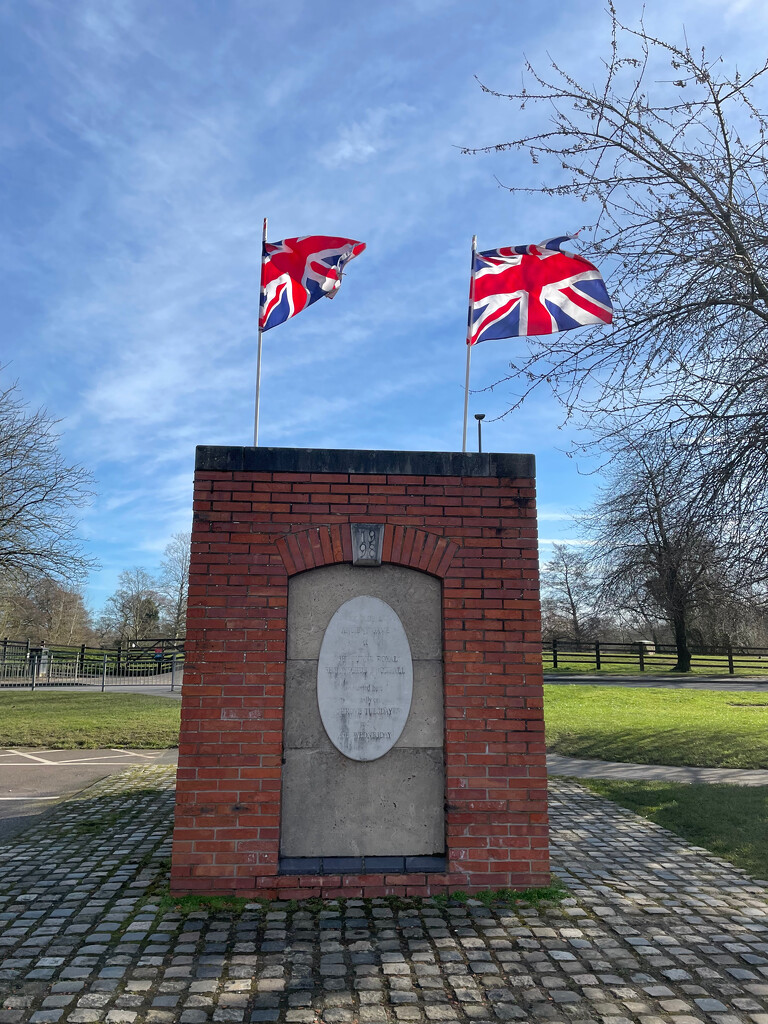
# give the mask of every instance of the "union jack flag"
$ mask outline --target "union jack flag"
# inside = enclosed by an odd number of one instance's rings
[[[323,296],[332,298],[339,287],[346,263],[366,249],[365,243],[341,237],[315,236],[304,236],[284,240],[274,244],[264,243],[262,259],[260,307],[260,324],[262,331],[266,331],[290,318]]]
[[[574,236],[565,235],[546,240],[538,245],[505,247],[475,253],[467,344],[474,345],[486,340],[556,333],[589,324],[612,322],[612,305],[601,274],[595,266],[578,254],[560,251],[561,244]]]

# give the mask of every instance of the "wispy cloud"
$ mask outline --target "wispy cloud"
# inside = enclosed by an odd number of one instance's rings
[[[578,73],[591,74],[606,40],[604,23],[551,0],[530,14],[506,4],[481,5],[471,15],[459,0],[423,0],[379,6],[347,5],[337,17],[307,0],[290,0],[278,8],[236,0],[213,5],[139,0],[0,2],[0,19],[7,52],[3,78],[10,109],[0,132],[5,168],[0,270],[5,287],[3,362],[10,359],[29,400],[66,417],[64,447],[96,470],[100,496],[83,525],[106,569],[92,591],[103,598],[121,568],[153,559],[187,519],[195,443],[249,443],[252,425],[261,218],[268,214],[272,239],[308,233],[346,234],[369,243],[333,304],[323,302],[264,337],[262,443],[305,446],[455,449],[460,445],[469,244],[474,232],[488,245],[528,242],[578,226],[584,211],[565,202],[516,199],[497,187],[493,176],[534,185],[541,171],[517,155],[462,158],[456,146],[504,141],[531,113],[481,94],[473,75],[502,90],[518,85],[522,52],[544,59],[550,50]],[[554,533],[574,532],[565,502],[583,503],[593,488],[557,450],[566,447],[561,411],[544,393],[504,420],[498,418],[521,390],[507,368],[518,341],[486,345],[473,356],[471,410],[485,411],[484,441],[490,450],[536,452],[543,523]],[[685,20],[691,40],[701,33],[748,62],[764,48],[759,31],[767,16],[758,3],[685,0],[646,16],[671,33]],[[633,19],[641,8],[628,0],[622,5]]]
[[[350,163],[364,163],[396,146],[402,135],[398,122],[415,114],[416,110],[413,106],[403,103],[396,103],[385,107],[377,107],[368,111],[363,119],[343,126],[339,130],[335,139],[321,147],[318,154],[321,163],[329,167],[342,167]]]

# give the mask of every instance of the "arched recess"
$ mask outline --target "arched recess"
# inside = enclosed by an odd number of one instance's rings
[[[434,574],[389,562],[376,567],[359,567],[342,561],[293,573],[288,584],[287,644],[281,813],[280,870],[284,873],[335,873],[343,859],[346,869],[360,874],[377,866],[395,872],[418,863],[422,870],[443,870],[445,853],[444,795],[445,791],[441,581]],[[325,728],[318,707],[319,655],[330,624],[339,609],[362,595],[386,603],[407,637],[406,657],[412,667],[413,693],[406,725],[384,754],[366,762],[340,752]],[[350,642],[354,656],[340,650],[335,673],[344,676],[343,687],[360,687],[362,717],[344,721],[350,729],[387,730],[389,685],[396,670],[388,663],[402,658],[402,651],[380,654],[380,642],[370,644],[378,653],[368,656],[368,637],[356,627],[350,632],[362,634]]]
[[[330,525],[321,525],[281,537],[275,542],[289,576],[323,566],[352,561],[352,546],[349,523]],[[408,567],[441,578],[445,576],[458,548],[456,544],[447,538],[418,528],[403,526],[394,526],[387,524],[384,529],[382,553],[382,562]]]

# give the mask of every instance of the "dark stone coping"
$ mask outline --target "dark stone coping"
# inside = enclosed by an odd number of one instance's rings
[[[370,874],[387,873],[418,873],[434,872],[445,873],[447,869],[447,860],[446,856],[377,856],[355,857],[280,857],[278,868],[280,874],[301,875]]]
[[[442,476],[526,479],[535,477],[535,457],[529,454],[385,451],[255,447],[214,446],[201,445],[196,448],[196,469],[200,471],[244,472],[283,472],[348,474]]]

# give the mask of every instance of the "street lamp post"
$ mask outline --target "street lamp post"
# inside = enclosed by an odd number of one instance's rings
[[[482,454],[482,440],[481,425],[482,421],[485,417],[485,414],[480,413],[475,415],[475,419],[477,420],[478,432],[478,452]]]

